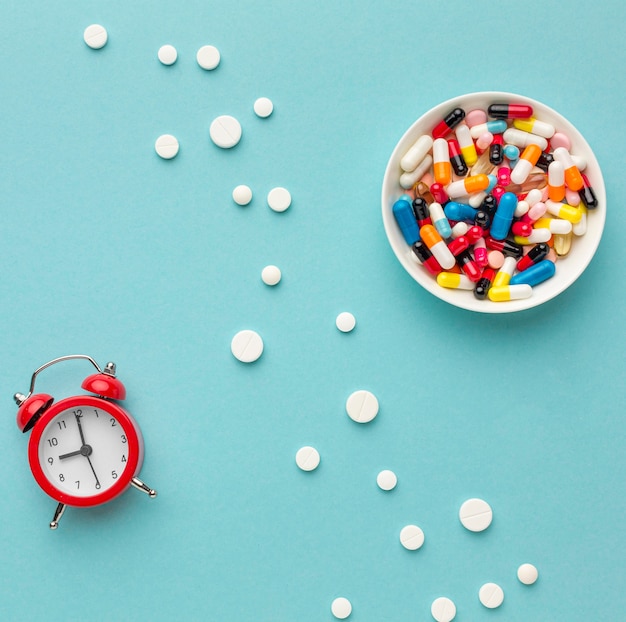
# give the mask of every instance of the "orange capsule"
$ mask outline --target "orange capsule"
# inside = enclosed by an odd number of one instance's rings
[[[564,179],[566,186],[572,190],[577,191],[582,190],[584,183],[581,173],[575,165],[568,150],[563,147],[559,147],[555,149],[553,154],[556,161],[558,161],[562,163],[564,170]]]
[[[486,190],[490,183],[489,177],[485,174],[479,174],[477,175],[469,176],[461,180],[453,182],[446,189],[447,193],[450,198],[456,198],[467,195]]]
[[[451,164],[449,156],[448,145],[447,141],[442,138],[437,138],[433,144],[433,168],[434,178],[436,182],[445,186],[449,184],[451,180]]]

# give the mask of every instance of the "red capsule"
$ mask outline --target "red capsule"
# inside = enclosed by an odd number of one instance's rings
[[[487,248],[501,251],[503,254],[513,256],[519,259],[523,254],[523,247],[520,245],[507,239],[501,240],[497,240],[488,235],[485,239]]]
[[[462,177],[466,175],[469,171],[468,167],[462,154],[460,146],[457,139],[448,139],[448,148],[451,165],[456,175]]]
[[[456,256],[469,248],[469,240],[464,236],[460,236],[454,239],[448,244],[448,248],[454,256]]]
[[[436,202],[444,206],[449,200],[448,196],[443,185],[436,182],[430,186],[430,190],[431,194]]]
[[[531,224],[527,222],[521,220],[513,223],[511,227],[511,230],[514,235],[525,237],[529,237],[531,235],[533,228]]]
[[[461,108],[455,108],[442,119],[435,127],[432,132],[432,135],[434,139],[445,137],[449,132],[465,118],[465,111]]]
[[[484,300],[487,296],[489,288],[490,288],[496,273],[496,270],[492,268],[485,268],[482,273],[480,279],[476,283],[474,290],[474,296],[480,300]]]
[[[518,261],[516,266],[518,271],[523,271],[535,264],[546,258],[550,250],[549,246],[545,243],[540,243],[535,245],[532,249]]]
[[[473,225],[475,226],[470,227],[466,233],[465,232],[465,237],[469,240],[470,244],[474,244],[476,241],[484,236],[485,232],[483,228],[477,225]]]
[[[495,134],[493,138],[493,142],[490,146],[489,157],[490,163],[496,166],[501,164],[504,158],[503,148],[504,140],[502,134]]]
[[[510,103],[512,104],[493,104],[488,107],[488,115],[497,119],[510,119],[521,118],[525,119],[533,116],[533,109],[530,105]]]
[[[415,255],[428,272],[435,276],[444,270],[443,269],[423,241],[418,241],[411,247]]]

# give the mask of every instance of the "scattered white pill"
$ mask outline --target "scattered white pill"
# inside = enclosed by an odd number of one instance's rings
[[[351,615],[352,610],[352,606],[349,600],[343,597],[339,597],[334,600],[331,605],[331,611],[334,617],[340,619],[344,619]]]
[[[160,47],[158,51],[158,58],[161,63],[168,66],[172,65],[176,62],[177,58],[177,51],[175,47],[171,45],[167,44]]]
[[[472,498],[464,502],[461,507],[459,513],[459,517],[461,522],[466,529],[475,532],[479,532],[488,528],[492,521],[493,514],[490,505],[482,499]]]
[[[199,49],[196,55],[197,62],[202,69],[209,70],[213,70],[219,65],[221,57],[219,50],[215,47],[211,45],[205,45]]]
[[[179,153],[179,144],[177,138],[169,134],[165,134],[158,137],[155,143],[155,149],[157,154],[164,159],[172,159]]]
[[[538,572],[537,568],[533,565],[529,563],[521,564],[518,569],[517,574],[519,581],[526,585],[532,585],[537,581],[538,577]]]
[[[262,354],[264,346],[263,341],[259,334],[251,330],[242,330],[235,335],[231,342],[231,350],[233,355],[240,361],[246,363],[250,363],[256,361]]]
[[[409,550],[418,550],[424,544],[424,534],[421,528],[415,525],[408,525],[403,527],[400,533],[400,541],[403,547]]]
[[[431,609],[431,614],[437,622],[450,622],[456,617],[456,607],[453,601],[445,597],[439,597],[432,602]]]
[[[86,44],[93,49],[101,49],[107,42],[108,38],[108,34],[105,28],[98,24],[92,24],[85,29],[83,37]]]
[[[251,202],[252,198],[252,190],[246,185],[239,185],[233,189],[232,196],[234,202],[241,206],[247,205]]]
[[[241,138],[242,130],[240,123],[237,119],[229,115],[223,115],[214,119],[210,126],[210,136],[212,141],[218,146],[225,149],[231,148],[238,144]]]
[[[392,490],[396,487],[397,483],[397,477],[393,471],[389,470],[382,470],[377,476],[377,484],[381,490],[388,491]]]
[[[291,204],[291,195],[287,189],[280,187],[275,187],[268,193],[267,200],[268,204],[271,209],[277,212],[283,212],[289,208]]]
[[[299,468],[304,471],[311,471],[316,469],[320,463],[320,453],[314,448],[309,446],[301,447],[296,454],[296,463]]]
[[[337,316],[336,321],[336,326],[340,331],[345,333],[350,332],[354,329],[356,324],[356,320],[353,314],[348,312],[342,312]]]
[[[282,276],[281,271],[277,266],[272,265],[268,265],[262,270],[261,277],[264,283],[269,286],[273,286],[277,285],[280,281]]]
[[[367,423],[374,419],[378,413],[379,405],[377,398],[371,392],[364,390],[359,390],[352,393],[348,398],[346,404],[346,409],[348,416],[356,422],[361,423]]]
[[[257,99],[254,103],[254,111],[257,116],[263,118],[269,117],[273,111],[273,104],[270,98],[262,97]]]
[[[502,603],[504,599],[504,593],[501,587],[494,583],[486,583],[479,589],[479,597],[480,601],[486,608],[493,609],[499,607]]]

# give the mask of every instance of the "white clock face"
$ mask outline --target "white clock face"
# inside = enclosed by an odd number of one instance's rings
[[[128,441],[125,431],[117,420],[109,413],[101,409],[90,406],[79,406],[64,410],[53,418],[47,425],[40,439],[38,452],[39,462],[44,473],[55,488],[77,497],[88,497],[101,493],[114,485],[125,469],[128,463]]]

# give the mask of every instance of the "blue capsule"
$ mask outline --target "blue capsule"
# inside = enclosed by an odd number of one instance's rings
[[[525,270],[514,275],[510,280],[510,285],[523,284],[534,286],[550,278],[555,274],[556,268],[554,262],[545,259],[531,266]]]
[[[517,160],[520,155],[520,151],[517,146],[508,144],[503,148],[503,152],[506,158],[510,160]]]
[[[505,192],[500,199],[497,209],[493,217],[490,230],[490,236],[496,240],[504,240],[508,234],[518,202],[516,194],[509,192]]]
[[[458,222],[459,221],[467,221],[473,224],[477,211],[476,209],[467,204],[450,201],[444,206],[444,211],[445,215],[449,220]]]
[[[399,199],[394,204],[392,209],[393,214],[407,244],[411,246],[420,239],[418,224],[414,215],[411,203],[405,199]]]

